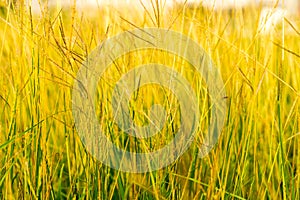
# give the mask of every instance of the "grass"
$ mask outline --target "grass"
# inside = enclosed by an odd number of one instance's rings
[[[144,12],[96,8],[94,13],[82,13],[72,7],[64,10],[46,10],[39,16],[33,16],[25,6],[1,7],[0,31],[0,123],[0,199],[214,199],[300,199],[300,102],[300,69],[299,20],[291,25],[289,19],[271,35],[261,35],[257,33],[259,10],[251,7],[240,10],[216,12],[199,7],[177,6],[168,14],[163,13],[161,7],[157,6]],[[221,72],[227,92],[228,109],[226,122],[218,142],[208,156],[200,159],[197,155],[202,133],[207,128],[207,114],[201,114],[201,123],[196,140],[185,154],[171,165],[160,170],[141,174],[124,173],[110,168],[99,162],[86,151],[77,135],[72,115],[72,88],[76,74],[87,55],[105,39],[127,30],[137,28],[158,26],[178,31],[191,37],[205,49]],[[96,104],[98,118],[109,139],[117,145],[130,151],[145,152],[161,148],[171,139],[180,125],[180,117],[178,103],[175,96],[166,88],[155,85],[142,87],[134,94],[130,102],[130,112],[135,122],[142,125],[148,124],[148,110],[153,103],[158,103],[164,106],[168,114],[163,131],[149,139],[140,140],[123,133],[113,122],[110,93],[120,76],[138,65],[153,62],[170,65],[186,78],[197,92],[201,113],[205,113],[209,110],[206,86],[201,80],[201,76],[183,59],[166,52],[153,50],[130,53],[120,58],[107,70],[98,85]]]

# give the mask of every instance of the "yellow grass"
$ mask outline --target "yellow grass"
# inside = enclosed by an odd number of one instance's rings
[[[157,8],[135,13],[125,9],[121,13],[111,9],[96,8],[94,14],[78,12],[74,7],[60,11],[55,10],[46,10],[39,16],[33,16],[25,6],[1,7],[0,30],[0,199],[128,199],[286,199],[300,199],[300,102],[300,48],[299,21],[293,22],[294,29],[286,19],[283,26],[279,25],[273,35],[258,35],[259,9],[250,7],[243,10],[215,12],[203,8],[180,5],[166,14]],[[207,116],[203,114],[201,127],[198,131],[196,140],[185,154],[168,167],[152,172],[140,174],[124,173],[110,168],[100,163],[87,152],[77,135],[72,115],[72,88],[76,74],[88,54],[106,39],[124,31],[137,28],[159,27],[175,30],[190,37],[203,47],[220,70],[226,87],[228,108],[226,122],[218,142],[206,158],[198,158],[198,148],[201,143],[201,135],[206,126]],[[162,132],[150,139],[139,140],[120,132],[112,120],[110,100],[112,88],[121,75],[138,65],[152,62],[165,64],[174,68],[188,80],[196,91],[198,100],[203,103],[198,108],[204,112],[209,110],[205,86],[200,75],[195,74],[195,69],[182,59],[168,53],[155,50],[146,50],[126,55],[116,61],[105,73],[98,86],[98,95],[95,101],[99,121],[109,138],[118,146],[139,152],[143,152],[160,148],[170,141],[179,125],[178,102],[171,92],[157,85],[142,87],[131,102],[131,112],[136,113],[135,122],[142,125],[149,123],[146,116],[149,108],[153,103],[162,104],[170,114]]]

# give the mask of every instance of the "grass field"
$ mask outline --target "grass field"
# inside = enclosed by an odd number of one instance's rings
[[[240,10],[214,12],[208,9],[181,5],[166,13],[162,12],[159,6],[144,12],[133,12],[125,8],[118,12],[112,8],[108,9],[95,8],[95,12],[80,12],[73,7],[62,10],[46,10],[39,16],[33,16],[27,7],[21,5],[10,8],[3,4],[0,11],[0,173],[0,199],[300,199],[300,48],[299,19],[293,22],[293,27],[287,19],[270,35],[261,35],[257,29],[260,9],[250,7]],[[220,70],[226,87],[228,108],[226,121],[218,142],[209,155],[203,158],[198,158],[198,151],[203,133],[207,127],[207,114],[201,115],[201,124],[195,141],[185,153],[171,165],[160,170],[141,174],[127,173],[112,169],[99,162],[86,151],[77,134],[72,115],[72,88],[76,74],[87,55],[104,40],[124,31],[144,27],[162,27],[180,32],[190,37],[204,48]],[[142,87],[130,101],[130,108],[135,122],[142,125],[150,122],[146,117],[148,108],[154,103],[162,104],[169,113],[162,131],[157,135],[149,139],[138,139],[127,135],[118,129],[112,118],[110,100],[113,86],[124,73],[138,65],[152,62],[170,65],[186,78],[196,92],[200,107],[201,113],[209,113],[209,100],[205,84],[201,80],[201,76],[183,59],[166,52],[150,49],[125,55],[114,62],[99,81],[97,97],[95,101],[99,122],[109,138],[119,147],[138,152],[145,152],[161,148],[171,139],[180,125],[180,117],[178,103],[174,95],[165,88],[155,85]]]

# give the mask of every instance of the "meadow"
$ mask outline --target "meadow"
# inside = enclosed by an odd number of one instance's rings
[[[154,2],[154,6],[143,11],[135,11],[129,8],[98,7],[84,12],[77,10],[75,6],[63,9],[45,8],[40,15],[34,15],[27,6],[22,4],[14,5],[1,4],[0,15],[0,184],[0,199],[300,199],[300,24],[299,17],[292,21],[286,17],[271,34],[261,34],[259,28],[259,13],[262,8],[249,6],[242,9],[217,11],[199,6],[179,4],[167,12],[163,12],[163,6]],[[167,117],[162,131],[149,139],[138,139],[124,133],[115,124],[111,112],[111,93],[116,82],[126,72],[138,65],[149,63],[160,63],[170,66],[184,76],[196,93],[202,114],[196,139],[188,150],[172,164],[160,170],[144,173],[121,172],[104,165],[87,152],[78,136],[72,113],[72,89],[77,72],[88,55],[106,39],[125,31],[145,27],[158,27],[177,31],[193,39],[206,51],[220,71],[226,88],[226,102],[228,107],[225,123],[217,143],[210,153],[204,158],[199,158],[198,153],[203,135],[207,128],[210,110],[209,101],[209,92],[196,70],[184,59],[167,52],[151,49],[129,53],[116,60],[104,74],[98,84],[95,105],[99,123],[109,139],[121,148],[137,152],[146,152],[161,148],[172,138],[180,126],[180,116],[178,102],[169,90],[158,85],[143,86],[133,96],[129,103],[131,116],[137,124],[144,125],[150,123],[147,117],[150,106],[155,103],[163,105],[167,111]]]

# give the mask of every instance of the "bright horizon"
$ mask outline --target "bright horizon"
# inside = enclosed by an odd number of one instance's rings
[[[201,4],[208,7],[214,7],[217,9],[223,9],[243,7],[244,6],[253,4],[260,5],[261,2],[263,5],[272,6],[276,4],[276,0],[187,0],[187,4]],[[78,8],[87,7],[108,6],[115,6],[113,7],[122,6],[136,6],[142,8],[141,2],[147,7],[151,7],[151,0],[126,0],[122,1],[118,0],[76,0],[76,4]],[[291,12],[296,13],[294,12],[299,12],[299,7],[300,5],[299,0],[279,0],[279,6],[280,8],[283,1],[285,5],[284,7]],[[67,1],[59,0],[48,0],[50,6],[70,6],[73,4],[73,0],[65,0]],[[186,0],[160,0],[161,4],[167,6],[165,7],[170,7],[177,3],[184,3]],[[28,4],[32,4],[33,11],[39,11],[40,7],[39,0],[27,0]]]

